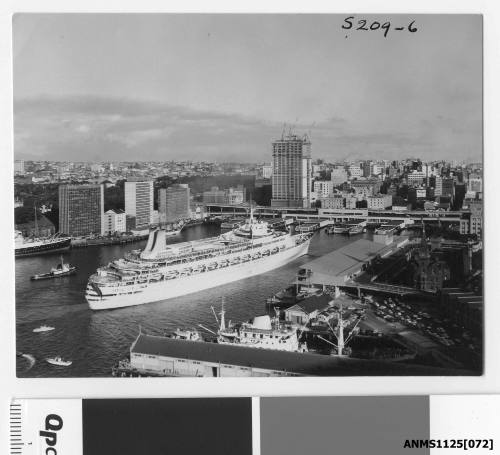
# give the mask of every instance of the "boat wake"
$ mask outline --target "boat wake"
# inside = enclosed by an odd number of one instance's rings
[[[22,354],[21,356],[27,359],[29,363],[29,364],[25,371],[29,371],[34,365],[36,362],[36,360],[34,356],[30,354]]]

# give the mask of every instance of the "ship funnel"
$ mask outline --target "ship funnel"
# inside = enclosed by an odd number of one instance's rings
[[[141,254],[141,258],[147,259],[156,258],[160,252],[164,251],[166,244],[166,233],[164,229],[158,228],[150,232],[147,244],[145,249]]]
[[[254,317],[251,323],[252,327],[257,329],[266,330],[271,330],[272,328],[271,320],[269,316],[268,315],[264,315],[262,316],[258,316]]]
[[[151,251],[154,240],[154,234],[156,233],[157,229],[152,229],[150,231],[146,247],[145,246],[144,252],[149,251]]]

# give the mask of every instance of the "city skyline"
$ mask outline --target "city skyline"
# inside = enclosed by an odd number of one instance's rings
[[[412,155],[427,159],[482,160],[482,35],[481,16],[416,16],[416,25],[426,32],[387,37],[352,33],[346,38],[341,26],[344,16],[284,15],[255,16],[179,15],[84,15],[20,15],[14,17],[14,69],[15,159],[75,161],[130,161],[207,160],[245,162],[250,155],[257,161],[270,162],[272,140],[279,138],[285,122],[297,133],[310,133],[313,159],[322,158],[328,161],[374,157],[397,159]],[[408,22],[409,16],[389,16],[392,21]]]

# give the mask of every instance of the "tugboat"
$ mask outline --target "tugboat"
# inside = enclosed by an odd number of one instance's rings
[[[72,361],[66,360],[59,356],[58,356],[51,358],[47,358],[46,361],[50,364],[58,366],[70,366],[72,363]]]
[[[38,333],[51,331],[55,329],[55,328],[50,326],[44,325],[43,325],[39,327],[34,329],[33,330],[34,333]]]
[[[31,277],[31,280],[35,280],[50,279],[64,276],[68,276],[76,273],[76,267],[66,263],[65,264],[61,255],[61,262],[57,266],[52,268],[50,272],[45,273],[41,274],[36,274]]]

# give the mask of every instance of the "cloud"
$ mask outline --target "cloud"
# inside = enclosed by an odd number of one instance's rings
[[[232,161],[271,161],[271,141],[281,135],[283,124],[235,114],[200,110],[150,101],[125,98],[70,96],[62,97],[44,96],[14,100],[15,158],[68,161],[128,161],[139,160],[160,161],[178,159]],[[290,126],[298,134],[309,133],[312,141],[313,157],[334,161],[348,158],[397,159],[409,156],[419,156],[424,160],[458,157],[458,151],[469,151],[472,156],[478,152],[478,125],[469,125],[461,129],[453,119],[440,116],[423,120],[404,131],[392,127],[378,128],[332,114],[324,120],[310,124],[298,123]]]

